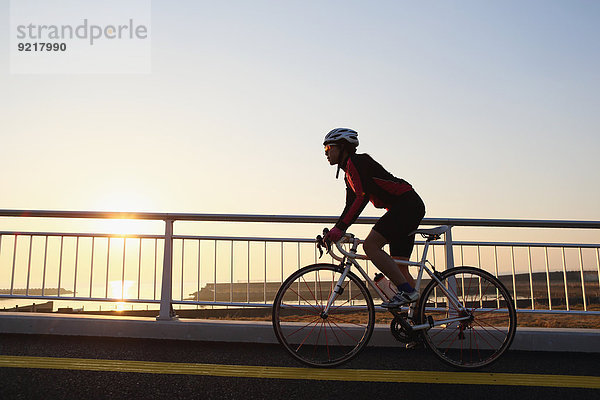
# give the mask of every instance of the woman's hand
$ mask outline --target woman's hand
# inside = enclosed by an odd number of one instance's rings
[[[345,233],[338,228],[336,226],[329,231],[325,237],[326,242],[328,240],[332,242],[337,242],[341,239],[344,234]]]

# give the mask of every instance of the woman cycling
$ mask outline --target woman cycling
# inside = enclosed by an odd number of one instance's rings
[[[363,243],[365,252],[375,265],[380,270],[398,287],[399,292],[388,302],[384,302],[381,306],[391,308],[417,301],[420,295],[414,288],[414,280],[410,274],[406,265],[398,265],[383,249],[384,245],[390,244],[390,255],[405,260],[409,259],[413,249],[415,236],[411,233],[417,229],[425,214],[424,203],[409,183],[392,175],[367,154],[356,154],[356,148],[359,144],[357,131],[345,128],[336,128],[329,132],[324,138],[325,153],[330,164],[345,171],[346,195],[346,206],[337,222],[327,235],[326,239],[336,242],[340,240],[346,230],[358,217],[368,202],[371,201],[375,207],[388,209],[386,213],[379,219]]]

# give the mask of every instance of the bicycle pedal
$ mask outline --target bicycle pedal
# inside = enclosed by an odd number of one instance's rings
[[[420,347],[420,342],[416,341],[411,341],[413,342],[406,343],[405,348],[409,350],[416,349]]]

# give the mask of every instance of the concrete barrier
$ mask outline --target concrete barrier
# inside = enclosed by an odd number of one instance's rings
[[[270,322],[257,322],[222,320],[181,319],[169,321],[158,321],[154,318],[142,317],[79,315],[36,313],[2,312],[0,316],[0,334],[28,334],[107,337],[122,337],[156,339],[259,343],[278,343]],[[511,350],[570,352],[589,352],[600,353],[600,329],[528,328],[518,328]],[[377,325],[369,345],[374,346],[390,347],[404,345],[395,340],[391,334],[387,325]]]

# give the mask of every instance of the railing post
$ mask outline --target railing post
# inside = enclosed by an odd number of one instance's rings
[[[453,227],[449,225],[448,229],[445,233],[445,242],[446,264],[446,270],[454,268],[454,263],[453,244],[451,231]],[[453,293],[457,293],[457,283],[456,278],[455,276],[449,277],[448,281],[448,289]]]
[[[172,298],[172,267],[173,229],[174,220],[168,219],[164,221],[166,222],[164,252],[161,295],[160,312],[156,320],[171,320],[176,319],[174,311],[173,311],[171,302]]]
[[[445,242],[446,264],[446,269],[449,269],[454,267],[453,243],[451,229],[452,231],[452,226],[448,225],[448,229],[445,233]]]

